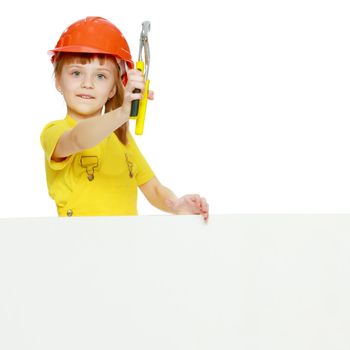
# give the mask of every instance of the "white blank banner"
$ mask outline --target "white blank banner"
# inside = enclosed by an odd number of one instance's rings
[[[50,350],[131,349],[173,350],[240,349],[293,350],[350,349],[350,215],[214,215],[207,226],[198,216],[149,216],[127,217],[0,219],[0,349]]]

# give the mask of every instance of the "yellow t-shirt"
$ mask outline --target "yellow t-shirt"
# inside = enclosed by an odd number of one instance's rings
[[[154,177],[154,173],[141,153],[130,133],[128,133],[129,142],[125,147],[113,132],[100,143],[94,147],[75,154],[58,163],[51,159],[52,154],[61,135],[66,131],[72,128],[78,123],[67,114],[66,119],[54,121],[46,125],[41,134],[41,143],[45,153],[46,175],[49,195],[55,200],[59,216],[97,216],[120,215],[137,215],[137,186],[144,184]]]

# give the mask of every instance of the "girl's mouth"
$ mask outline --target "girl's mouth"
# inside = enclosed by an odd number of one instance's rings
[[[82,94],[80,95],[76,95],[79,97],[85,99],[94,99],[94,97],[90,95]]]

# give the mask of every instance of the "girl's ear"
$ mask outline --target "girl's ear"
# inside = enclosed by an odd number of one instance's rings
[[[56,76],[55,81],[55,86],[58,92],[61,92],[59,93],[63,94],[63,92],[58,78]]]
[[[114,85],[108,97],[111,98],[115,95],[117,90],[116,85]]]

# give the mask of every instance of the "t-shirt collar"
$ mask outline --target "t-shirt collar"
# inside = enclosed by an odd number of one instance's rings
[[[75,126],[77,123],[78,122],[74,119],[68,114],[67,114],[65,119],[68,123],[70,126]]]

